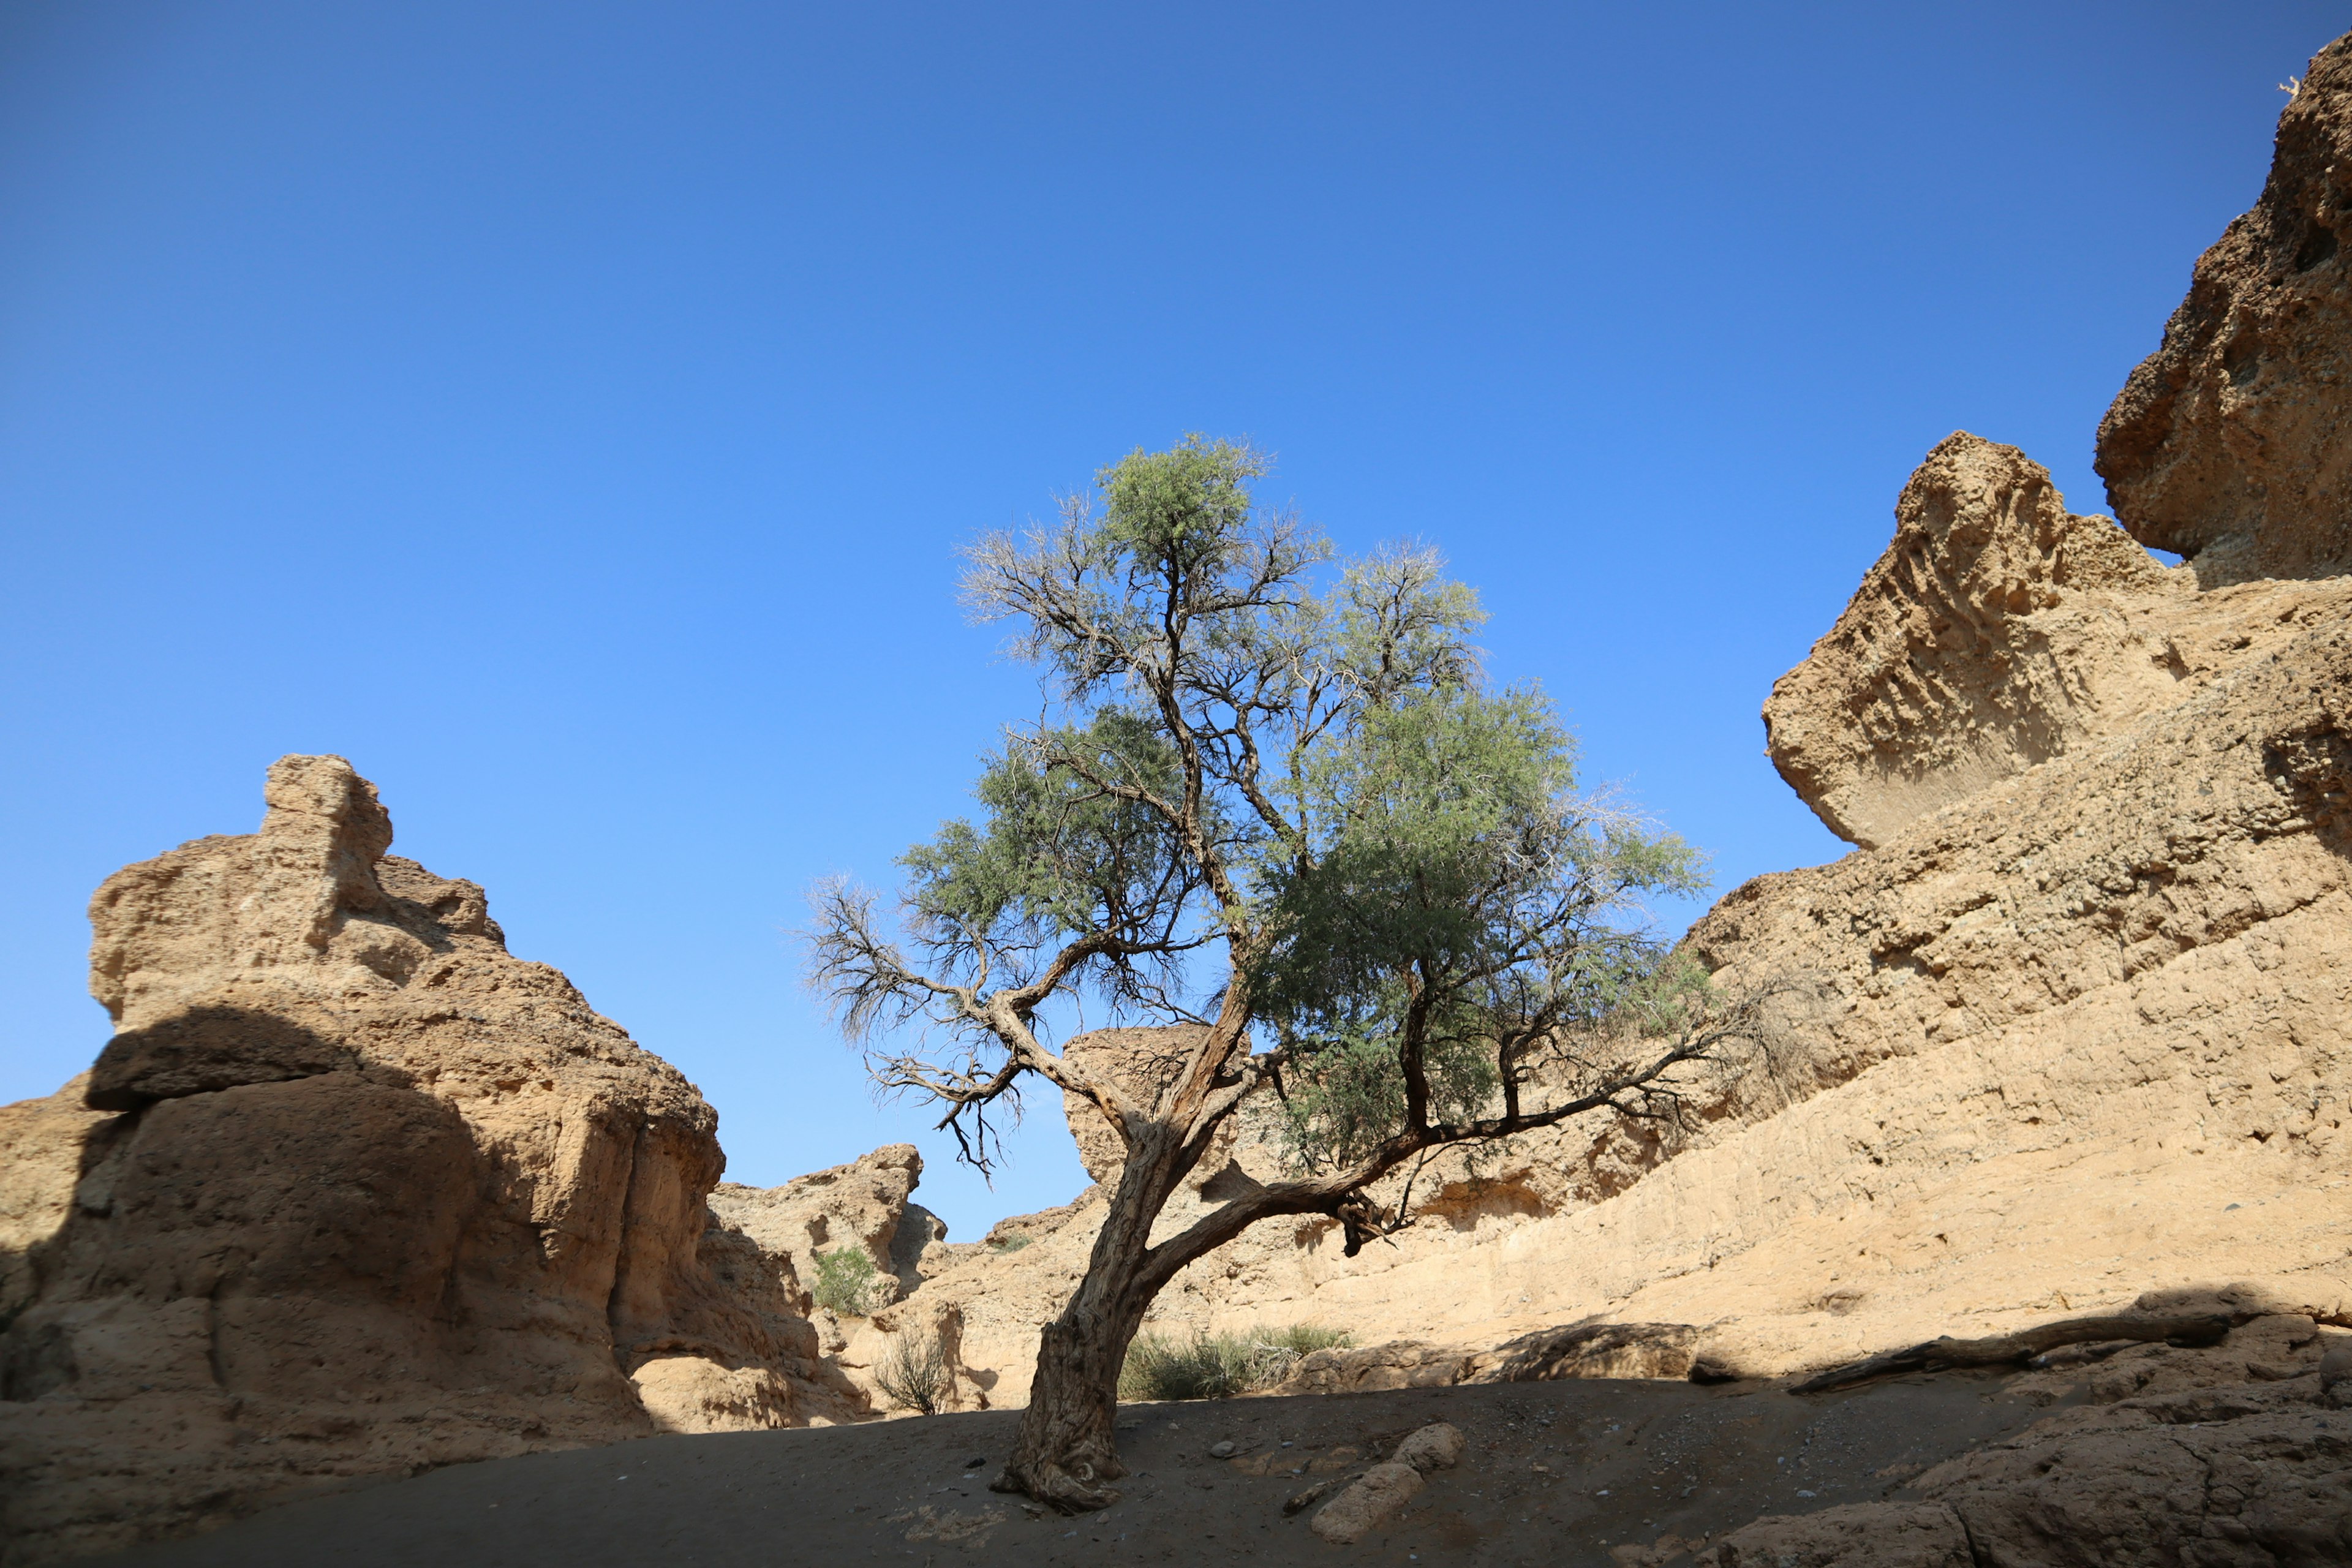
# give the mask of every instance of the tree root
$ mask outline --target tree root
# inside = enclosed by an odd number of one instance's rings
[[[1065,1515],[1100,1510],[1119,1500],[1119,1490],[1097,1482],[1093,1466],[1081,1462],[1075,1473],[1051,1462],[1020,1468],[1010,1465],[989,1485],[992,1491],[1022,1494]]]

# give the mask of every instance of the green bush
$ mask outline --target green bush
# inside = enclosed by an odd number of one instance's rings
[[[880,1282],[877,1271],[868,1254],[858,1245],[845,1245],[830,1251],[814,1253],[817,1275],[813,1292],[816,1303],[843,1317],[865,1317],[878,1304]]]
[[[1311,1324],[1295,1324],[1281,1328],[1256,1327],[1244,1333],[1196,1331],[1187,1339],[1144,1332],[1131,1343],[1120,1374],[1119,1395],[1129,1400],[1176,1400],[1225,1398],[1283,1383],[1305,1356],[1316,1350],[1352,1345],[1351,1333]]]
[[[1032,1236],[1024,1233],[1016,1233],[991,1240],[989,1245],[992,1251],[1000,1255],[1018,1251],[1030,1246],[1035,1238]]]
[[[936,1413],[944,1402],[952,1382],[945,1352],[937,1336],[909,1329],[896,1337],[875,1368],[875,1381],[898,1407],[927,1415]]]

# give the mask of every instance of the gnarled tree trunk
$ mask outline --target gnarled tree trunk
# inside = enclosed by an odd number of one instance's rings
[[[1126,1352],[1160,1287],[1161,1272],[1148,1256],[1150,1226],[1186,1168],[1181,1143],[1163,1123],[1134,1139],[1090,1258],[1088,1270],[1061,1313],[1043,1329],[1029,1399],[1009,1459],[992,1489],[1023,1493],[1067,1512],[1108,1507],[1119,1495],[1108,1485],[1127,1473],[1116,1454],[1115,1424],[1118,1381]]]

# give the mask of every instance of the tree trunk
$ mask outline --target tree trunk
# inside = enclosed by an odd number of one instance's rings
[[[1067,1513],[1106,1508],[1120,1495],[1106,1484],[1127,1474],[1116,1453],[1114,1427],[1119,1376],[1127,1351],[1158,1288],[1145,1279],[1149,1232],[1181,1172],[1180,1141],[1163,1125],[1134,1142],[1115,1189],[1086,1275],[1059,1316],[1043,1329],[1030,1395],[1006,1466],[991,1488],[1019,1492]]]

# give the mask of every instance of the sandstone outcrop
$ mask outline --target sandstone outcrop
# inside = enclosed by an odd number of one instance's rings
[[[2167,326],[2160,348],[2135,371],[2099,429],[2096,461],[2117,516],[2143,543],[2184,553],[2204,584],[2336,573],[2352,566],[2352,274],[2343,241],[2352,236],[2352,40],[2340,39],[2317,55],[2278,124],[2273,163],[2261,197],[2197,262],[2189,292]]]
[[[2173,647],[2168,573],[2108,520],[2070,515],[2046,470],[2016,449],[1958,432],[1932,450],[1897,500],[1895,536],[1842,616],[1804,663],[1778,681],[1764,709],[1769,754],[1781,775],[1839,836],[1869,848],[1885,842],[1913,820],[2176,701],[2188,658]]]
[[[681,1076],[596,1013],[556,970],[509,956],[479,889],[387,854],[393,830],[373,789],[338,757],[287,757],[269,770],[260,832],[200,839],[110,877],[92,900],[92,988],[119,1027],[89,1075],[50,1099],[0,1110],[0,1463],[7,1563],[27,1563],[201,1525],[305,1487],[515,1452],[677,1430],[770,1426],[854,1413],[855,1394],[825,1382],[813,1330],[780,1280],[723,1280],[716,1270],[744,1248],[704,1208],[722,1167],[713,1110]]]

